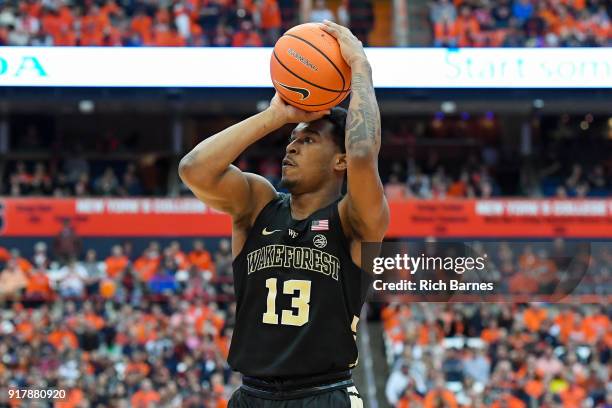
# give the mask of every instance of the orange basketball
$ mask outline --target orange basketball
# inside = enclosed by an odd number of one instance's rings
[[[337,105],[344,100],[350,91],[351,81],[351,70],[342,57],[339,45],[336,39],[325,31],[317,23],[307,23],[296,26],[289,30],[276,42],[271,59],[270,68],[272,83],[279,94],[287,103],[307,111],[317,111],[329,109]]]

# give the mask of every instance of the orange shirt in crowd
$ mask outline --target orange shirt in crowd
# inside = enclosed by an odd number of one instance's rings
[[[0,262],[4,262],[9,261],[7,260],[11,258],[10,252],[5,248],[0,246]]]
[[[66,339],[70,348],[75,349],[78,347],[78,340],[75,334],[67,330],[60,330],[53,331],[48,337],[48,342],[52,344],[56,349],[60,350],[64,350]]]
[[[536,279],[532,278],[522,271],[515,274],[509,279],[508,284],[511,293],[516,294],[525,294],[536,293],[539,287],[539,283]]]
[[[105,320],[101,317],[94,313],[88,313],[84,315],[84,319],[93,327],[97,330],[101,330],[105,325]]]
[[[465,182],[459,180],[454,182],[450,185],[450,186],[446,194],[450,197],[466,197],[467,195],[467,186]]]
[[[541,381],[534,379],[530,380],[529,379],[525,385],[524,390],[526,394],[535,399],[537,399],[541,397],[544,393],[545,389],[544,385]]]
[[[248,33],[240,31],[233,35],[232,46],[237,47],[251,46],[260,47],[264,44],[263,43],[258,33],[254,31]]]
[[[178,252],[174,254],[174,260],[178,268],[182,270],[186,270],[190,267],[189,261],[187,256],[184,252],[180,251],[178,251]]]
[[[573,384],[568,387],[560,393],[560,395],[564,408],[569,408],[578,407],[582,406],[587,394],[583,387]]]
[[[164,28],[155,30],[154,37],[154,43],[156,46],[181,47],[186,45],[185,39],[176,31],[169,30]]]
[[[569,335],[573,329],[574,325],[574,321],[576,320],[576,315],[571,311],[566,311],[556,316],[555,320],[555,324],[559,326],[560,330],[559,336],[562,342],[567,342]]]
[[[65,5],[61,7],[60,8],[58,12],[58,16],[61,23],[61,27],[64,28],[70,29],[73,25],[74,21],[74,17],[71,10],[69,6]]]
[[[216,403],[215,408],[227,408],[228,404],[229,401],[222,397],[218,397]]]
[[[145,14],[134,16],[131,22],[131,30],[139,35],[143,41],[144,45],[149,45],[153,43],[152,26],[153,23],[151,18]]]
[[[23,272],[27,275],[29,275],[33,267],[33,266],[27,259],[22,257],[18,257],[16,260],[18,265]]]
[[[59,16],[50,12],[46,12],[42,17],[40,21],[41,25],[42,31],[52,36],[52,37],[56,37],[59,33],[61,29],[62,22]]]
[[[150,371],[150,367],[147,363],[143,362],[131,362],[129,363],[128,363],[125,370],[126,374],[138,374],[144,377],[148,375]]]
[[[481,339],[489,344],[497,342],[497,340],[499,340],[501,336],[501,332],[499,328],[485,328],[481,333]]]
[[[151,259],[147,257],[141,257],[136,260],[134,264],[134,268],[140,279],[146,282],[150,281],[157,271],[160,263],[159,259]]]
[[[191,265],[195,265],[198,269],[203,270],[213,270],[214,268],[211,256],[209,252],[205,250],[201,251],[194,251],[189,252],[188,260]]]
[[[30,321],[26,320],[23,321],[16,325],[16,331],[24,342],[29,342],[33,340],[35,334],[35,330],[34,326]]]
[[[410,393],[410,394],[401,398],[398,402],[396,406],[396,408],[402,408],[421,407],[423,403],[423,398],[417,394],[415,393]]]
[[[459,16],[456,21],[456,27],[459,38],[458,44],[460,47],[471,46],[475,45],[473,40],[479,35],[480,31],[480,26],[476,18],[472,14],[468,17]]]
[[[56,408],[77,408],[84,400],[84,394],[82,390],[77,388],[74,388],[68,392],[65,400],[61,401],[57,401],[54,406]]]
[[[439,22],[434,24],[434,35],[436,40],[441,41],[448,41],[457,38],[458,32],[457,26],[455,22],[446,22],[442,21],[444,22]]]
[[[105,259],[106,269],[106,273],[108,277],[113,278],[117,277],[127,266],[129,262],[128,258],[125,256],[110,256]]]
[[[459,408],[454,395],[451,391],[447,390],[438,391],[434,389],[429,391],[426,395],[424,401],[423,408],[436,408],[440,406],[438,403],[441,399],[445,408]]]
[[[526,405],[519,399],[509,394],[505,394],[501,399],[494,402],[490,407],[493,408],[526,408]],[[505,404],[502,404],[502,400],[503,402]]]
[[[159,393],[153,390],[149,391],[139,390],[132,396],[131,401],[131,406],[134,408],[154,408],[159,401],[160,401],[160,397]]]
[[[261,4],[260,9],[261,20],[260,27],[263,29],[279,28],[281,25],[281,16],[280,9],[278,5],[277,0],[264,0]]]
[[[26,289],[26,296],[32,297],[39,296],[47,299],[51,297],[53,293],[52,289],[51,289],[48,277],[42,272],[38,272],[31,275],[28,279],[28,283]]]
[[[62,28],[57,35],[53,37],[53,44],[56,46],[75,46],[77,42],[77,38],[75,33],[69,29]]]
[[[532,308],[530,307],[524,311],[523,318],[525,326],[532,332],[536,332],[540,329],[542,322],[546,319],[547,315],[547,311],[542,308]]]

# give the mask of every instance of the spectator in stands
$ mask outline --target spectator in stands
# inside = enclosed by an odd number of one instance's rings
[[[77,197],[85,197],[91,195],[90,181],[88,173],[81,173],[77,181],[74,186],[74,195]]]
[[[435,24],[445,21],[449,23],[454,23],[457,17],[456,7],[448,0],[438,0],[430,4],[430,20]]]
[[[409,375],[409,365],[405,361],[401,361],[398,369],[394,369],[387,381],[385,391],[385,393],[388,403],[395,407],[404,395],[407,388],[411,382]]]
[[[129,263],[129,259],[123,254],[123,248],[119,245],[114,245],[111,250],[111,255],[105,259],[106,270],[106,274],[109,278],[114,279],[123,273],[127,267]]]
[[[433,388],[425,395],[423,408],[433,408],[443,406],[450,408],[458,408],[458,404],[454,395],[451,391],[447,389],[444,382],[444,377],[438,373],[435,380],[435,387]]]
[[[221,47],[228,47],[232,45],[232,38],[229,33],[225,26],[219,24],[217,27],[210,46]]]
[[[24,195],[29,193],[29,189],[32,178],[32,175],[28,173],[25,163],[22,161],[16,162],[16,168],[14,173],[10,175],[11,193],[17,192],[17,194],[12,195]]]
[[[0,273],[0,304],[5,300],[20,300],[21,296],[27,285],[27,279],[25,273],[20,267],[16,259],[13,258],[8,261],[4,269]]]
[[[99,293],[100,289],[100,283],[106,276],[106,274],[102,268],[101,263],[97,259],[97,254],[94,249],[87,250],[84,262],[82,264],[83,269],[85,272],[85,280],[86,290],[88,295],[93,295]]]
[[[118,187],[118,191],[119,195],[132,197],[136,197],[141,196],[143,192],[142,187],[136,173],[136,167],[134,163],[129,163],[123,175],[122,180],[122,184]]]
[[[349,0],[348,10],[348,14],[350,17],[349,28],[352,32],[363,44],[365,46],[369,46],[369,35],[374,27],[374,12],[372,0]]]
[[[480,348],[475,350],[468,350],[463,360],[463,369],[466,377],[470,378],[476,382],[486,386],[489,378],[491,366],[489,361]]]
[[[160,400],[160,395],[157,391],[153,390],[151,380],[145,379],[142,383],[139,391],[134,394],[130,401],[132,408],[149,408],[156,405]]]
[[[54,292],[50,285],[49,279],[47,275],[46,270],[34,267],[28,277],[28,283],[26,287],[26,292],[25,297],[29,300],[36,300],[47,301],[52,300],[54,296]]]
[[[269,46],[274,46],[280,35],[281,25],[282,22],[281,17],[281,12],[277,0],[262,0],[257,3],[258,11],[261,20],[260,27],[263,33],[264,45]]]
[[[460,14],[455,23],[455,28],[458,38],[453,42],[460,47],[470,47],[477,46],[482,43],[480,36],[480,26],[478,21],[475,16],[471,11],[470,7],[466,5],[462,5],[460,8]]]
[[[389,178],[389,181],[384,185],[385,195],[388,200],[393,200],[402,199],[407,197],[407,191],[405,183],[400,182],[399,177],[397,173],[392,173]]]
[[[237,47],[258,47],[263,46],[263,42],[260,36],[254,29],[252,21],[248,20],[243,20],[240,25],[240,29],[233,35],[232,46]]]
[[[84,297],[87,277],[87,272],[85,268],[73,258],[69,260],[67,264],[58,270],[57,273],[53,274],[52,278],[56,283],[60,296],[67,298],[76,298],[80,299]]]
[[[47,243],[40,241],[34,245],[34,253],[32,257],[33,263],[35,267],[46,269],[50,266],[50,261],[49,256],[47,252]]]
[[[515,1],[512,9],[514,17],[521,23],[526,21],[532,16],[534,9],[533,5],[530,0],[518,0]]]
[[[50,195],[53,190],[53,184],[51,178],[47,172],[44,164],[40,162],[35,164],[35,169],[29,183],[29,189],[28,194],[30,195],[39,196]]]
[[[207,43],[212,43],[218,29],[224,26],[220,24],[223,12],[222,0],[212,0],[202,4],[201,8],[200,8],[197,21],[202,28],[204,34],[207,38]]]
[[[65,262],[70,259],[77,259],[81,253],[82,247],[82,241],[71,224],[70,219],[66,218],[62,221],[63,225],[62,228],[54,241],[54,255],[63,262]]]
[[[195,265],[199,270],[210,273],[214,271],[211,254],[206,249],[204,242],[200,240],[195,240],[193,244],[193,250],[189,253],[188,257],[188,261],[191,265]]]
[[[94,181],[94,191],[97,195],[108,196],[113,196],[117,195],[119,186],[115,173],[112,167],[107,167],[102,175]]]
[[[134,263],[134,269],[139,280],[143,282],[149,282],[156,273],[159,268],[160,264],[160,258],[158,249],[154,247],[148,247],[144,252],[142,256],[137,259]]]
[[[215,255],[214,262],[215,272],[217,276],[222,277],[230,277],[232,274],[232,260],[231,246],[230,241],[226,239],[222,239],[219,244],[219,248]]]
[[[510,27],[510,23],[512,18],[512,10],[510,6],[510,0],[498,0],[494,5],[491,12],[497,29],[506,29]]]
[[[312,22],[322,23],[324,20],[335,21],[334,13],[328,8],[325,0],[316,0],[313,8],[310,13],[308,20]]]
[[[175,276],[177,272],[177,267],[174,261],[170,258],[166,258],[163,267],[159,268],[155,274],[152,277],[148,283],[149,288],[153,294],[158,295],[176,292],[178,288]]]

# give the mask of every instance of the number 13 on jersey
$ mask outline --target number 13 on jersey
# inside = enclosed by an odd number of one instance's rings
[[[293,310],[282,310],[281,320],[280,324],[294,326],[302,326],[308,322],[310,307],[311,281],[305,280],[286,280],[283,285],[283,294],[288,295],[292,295],[291,307],[298,310],[295,314]],[[266,287],[268,290],[267,303],[267,307],[266,311],[263,315],[263,323],[277,325],[279,316],[276,312],[277,278],[270,278],[266,280]]]

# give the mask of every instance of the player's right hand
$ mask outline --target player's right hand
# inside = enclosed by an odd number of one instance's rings
[[[326,110],[314,112],[305,111],[288,104],[283,100],[277,92],[271,101],[268,109],[274,112],[276,118],[284,124],[291,123],[312,122],[330,113],[330,109]]]

